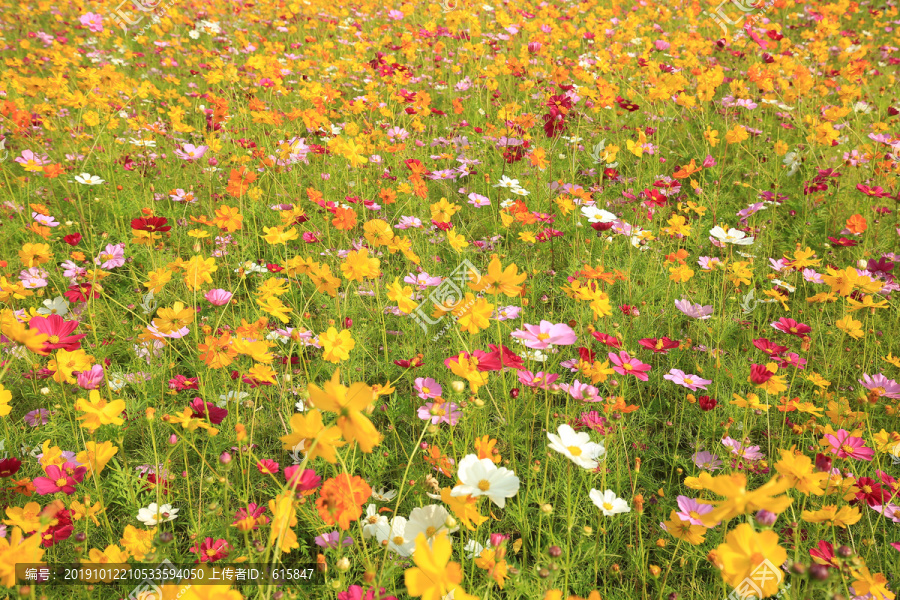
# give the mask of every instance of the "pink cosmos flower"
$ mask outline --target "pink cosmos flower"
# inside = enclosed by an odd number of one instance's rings
[[[552,345],[570,345],[575,343],[577,337],[573,330],[567,325],[562,323],[558,324],[553,324],[548,321],[542,320],[539,325],[533,325],[525,324],[523,330],[517,330],[511,333],[512,336],[521,340],[526,347],[533,349],[545,349]]]
[[[461,414],[456,404],[451,402],[430,402],[418,408],[417,414],[419,418],[426,421],[430,420],[432,425],[436,425],[443,422],[453,426],[457,423]]]
[[[759,460],[763,458],[764,454],[760,452],[760,446],[750,446],[744,447],[742,443],[728,436],[722,440],[722,443],[731,450],[731,453],[735,456],[749,460]]]
[[[508,306],[498,307],[492,318],[502,321],[510,320],[519,318],[522,308],[513,305]]]
[[[181,150],[176,149],[174,152],[177,157],[183,160],[193,161],[201,159],[209,148],[206,146],[195,146],[191,144],[184,144]]]
[[[677,503],[680,510],[677,514],[684,521],[688,521],[692,524],[706,527],[701,518],[703,515],[712,511],[714,507],[710,504],[703,504],[694,499],[680,495],[677,498]]]
[[[696,375],[686,374],[682,371],[678,369],[672,369],[662,377],[664,378],[693,391],[700,389],[705,391],[708,384],[712,383],[711,380],[706,380]]]
[[[124,244],[108,244],[106,247],[94,261],[94,264],[98,265],[103,269],[111,269],[120,267],[125,264]]]
[[[411,273],[406,276],[403,281],[412,285],[414,285],[420,290],[424,290],[430,287],[439,286],[443,279],[429,275],[426,271],[421,273],[415,274]]]
[[[799,323],[793,319],[783,317],[771,324],[772,327],[782,332],[799,337],[803,337],[807,335],[811,332],[811,328],[807,324]]]
[[[883,397],[895,399],[900,399],[900,384],[880,373],[873,376],[866,374],[863,375],[863,379],[857,381],[868,390],[877,392],[879,397]]]
[[[599,389],[589,384],[580,382],[576,380],[571,384],[561,384],[560,389],[568,394],[574,399],[592,403],[604,400],[600,395]]]
[[[298,493],[310,492],[316,490],[321,482],[321,477],[318,476],[313,469],[304,469],[301,471],[298,465],[287,467],[283,470],[288,486]]]
[[[88,28],[91,32],[98,33],[103,31],[103,19],[101,15],[92,12],[88,12],[81,16],[79,20],[82,25]]]
[[[205,294],[204,298],[212,304],[216,306],[222,306],[227,304],[232,299],[233,295],[232,293],[222,289],[212,289]]]
[[[77,385],[83,389],[88,390],[98,389],[102,383],[104,378],[104,371],[102,365],[96,364],[91,367],[91,370],[79,372],[77,376]]]
[[[722,461],[714,454],[708,451],[702,451],[696,453],[692,456],[692,460],[697,467],[705,470],[714,471],[720,469],[722,465]]]
[[[419,398],[426,400],[440,397],[443,390],[441,385],[435,379],[428,377],[430,378],[416,378],[414,384],[414,388]]]
[[[615,366],[613,368],[615,372],[624,375],[630,374],[642,381],[648,381],[648,377],[647,372],[651,371],[651,366],[643,363],[638,358],[630,357],[628,353],[621,350],[618,354],[611,352],[608,353],[608,357]]]
[[[835,435],[825,434],[825,439],[831,446],[828,450],[833,454],[840,458],[846,458],[848,457],[861,460],[872,461],[874,454],[874,450],[865,446],[864,440],[859,437],[851,436],[849,432],[841,428]]]
[[[703,306],[703,305],[693,303],[686,299],[682,299],[674,302],[677,309],[687,316],[698,319],[704,320],[710,318],[714,310],[712,305]]]
[[[46,495],[61,492],[71,496],[75,491],[75,486],[83,481],[87,468],[77,465],[77,463],[67,462],[61,467],[54,465],[47,465],[44,470],[47,477],[38,477],[34,479],[34,483],[37,493],[41,495]]]
[[[518,378],[521,384],[527,387],[539,388],[545,390],[549,389],[549,386],[559,378],[559,374],[549,374],[542,371],[535,373],[525,370],[520,370],[518,373]]]

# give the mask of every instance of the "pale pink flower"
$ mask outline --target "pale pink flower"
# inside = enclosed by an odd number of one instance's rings
[[[205,299],[215,306],[222,306],[227,304],[233,296],[232,293],[222,289],[212,289],[204,295]]]
[[[533,325],[525,324],[523,329],[512,332],[511,336],[521,340],[526,347],[534,349],[545,349],[552,345],[569,345],[574,344],[577,339],[575,332],[567,325],[562,323],[555,324],[542,320],[539,325]]]

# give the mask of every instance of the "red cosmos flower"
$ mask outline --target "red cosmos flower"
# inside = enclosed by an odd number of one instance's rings
[[[784,352],[788,350],[788,348],[769,341],[769,339],[763,338],[753,340],[753,345],[764,352],[767,355],[774,358],[779,356]]]
[[[210,537],[206,537],[202,544],[196,544],[190,548],[190,552],[198,555],[198,560],[194,562],[208,563],[212,563],[227,557],[231,548],[227,541],[223,539],[214,540]]]
[[[849,239],[844,237],[837,238],[829,236],[828,238],[833,244],[837,246],[848,247],[854,247],[860,243],[858,241]]]
[[[100,296],[99,292],[95,291],[92,284],[88,283],[83,283],[70,286],[64,295],[70,302],[86,302],[90,298],[97,298]]]
[[[75,247],[81,240],[83,236],[79,233],[73,233],[63,237],[63,241],[69,245]]]
[[[639,344],[643,347],[653,351],[654,353],[667,354],[669,350],[677,348],[680,346],[680,342],[664,337],[660,338],[646,338],[639,340]]]
[[[0,478],[7,478],[16,474],[19,470],[21,466],[21,461],[13,457],[0,460]]]
[[[169,482],[163,478],[158,477],[155,473],[145,473],[140,475],[141,478],[145,479],[146,485],[146,491],[153,490],[156,486],[160,486],[160,490],[163,495],[167,495],[169,492]]]
[[[193,412],[192,417],[197,418],[208,418],[211,424],[216,425],[220,424],[228,414],[228,410],[220,408],[209,402],[205,402],[199,397],[195,397],[190,406]]]
[[[171,226],[167,226],[168,219],[164,217],[142,217],[131,220],[131,228],[135,230],[154,232],[166,232],[171,230]]]
[[[698,403],[700,407],[703,411],[709,411],[714,409],[717,405],[717,400],[714,398],[705,395],[698,398]]]
[[[766,365],[752,364],[750,378],[751,382],[757,385],[760,385],[768,381],[773,375],[773,373],[767,369]]]
[[[782,332],[799,337],[804,337],[811,332],[811,328],[807,325],[796,321],[790,318],[782,317],[778,321],[771,324],[773,328]]]
[[[505,346],[500,346],[499,348],[493,344],[488,345],[493,352],[487,354],[491,357],[491,361],[492,363],[495,357],[502,367],[499,368],[523,369],[525,368],[523,359]],[[481,363],[481,358],[478,359]]]
[[[585,347],[578,347],[578,352],[580,359],[588,363],[593,363],[595,360],[595,353],[589,349]]]
[[[67,509],[63,509],[56,512],[51,518],[55,520],[41,535],[41,543],[44,548],[49,548],[56,544],[69,538],[72,534],[74,529],[71,518],[71,512]]]
[[[626,316],[639,316],[640,312],[636,306],[625,304],[627,305],[620,305],[619,310]]]
[[[262,459],[257,461],[257,468],[261,474],[265,475],[269,474],[273,475],[278,473],[280,469],[280,465],[276,462],[270,459]]]
[[[29,326],[50,337],[44,344],[43,350],[48,351],[58,349],[64,349],[68,351],[72,351],[77,350],[80,346],[80,341],[87,334],[70,335],[79,325],[78,321],[66,321],[58,315],[52,314],[46,317],[40,316],[33,316],[29,322]]]
[[[817,548],[809,550],[810,555],[815,563],[829,567],[838,567],[840,565],[836,558],[832,544],[824,540],[820,540],[817,545]]]
[[[242,521],[252,518],[256,520],[256,525],[254,525],[253,530],[258,529],[260,525],[264,525],[269,522],[269,518],[262,515],[267,511],[265,506],[249,503],[246,509],[242,507],[236,511],[233,523],[231,524],[235,525]]]
[[[888,503],[892,495],[892,491],[888,488],[882,486],[880,482],[868,477],[860,477],[854,486],[860,490],[856,494],[854,503],[864,501],[870,506],[882,506]]]
[[[299,466],[295,465],[284,468],[284,473],[288,487],[294,489],[298,494],[309,495],[313,494],[318,488],[321,482],[321,477],[317,476],[313,469],[306,469],[300,470]]]
[[[175,377],[169,380],[168,384],[170,389],[178,391],[199,390],[199,378],[188,378],[182,375],[176,375]]]
[[[280,272],[284,270],[283,267],[280,266],[276,264],[267,264],[266,267],[268,271],[272,273],[276,273]]]
[[[622,344],[620,340],[613,336],[599,332],[595,331],[591,333],[593,337],[606,346],[618,349],[621,348]]]
[[[399,366],[403,368],[416,368],[424,366],[425,363],[421,360],[421,355],[420,355],[410,360],[397,360],[393,361],[395,365]]]

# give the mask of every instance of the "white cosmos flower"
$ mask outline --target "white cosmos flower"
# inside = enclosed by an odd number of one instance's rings
[[[397,496],[397,492],[394,490],[387,490],[383,487],[378,490],[373,491],[372,494],[373,499],[380,502],[389,502]]]
[[[731,228],[726,232],[721,226],[717,226],[710,230],[710,235],[722,243],[726,243],[738,245],[751,245],[754,241],[754,237],[748,237],[746,233],[735,228]]]
[[[379,527],[383,527],[386,529],[389,525],[389,521],[387,517],[378,513],[378,510],[375,504],[368,504],[366,511],[366,515],[363,521],[363,535],[364,539],[369,539],[376,536]]]
[[[148,507],[139,509],[137,519],[149,527],[154,526],[160,523],[171,521],[175,518],[180,509],[174,508],[168,504],[159,506],[155,503],[151,503]]]
[[[519,184],[518,180],[510,178],[504,175],[500,178],[499,183],[494,185],[493,187],[514,188],[518,188]]]
[[[61,317],[65,317],[69,311],[69,303],[63,296],[59,296],[53,299],[48,299],[43,301],[43,307],[37,309],[36,313],[43,315],[48,315],[55,314]]]
[[[106,182],[98,176],[87,173],[83,173],[74,177],[75,181],[81,184],[86,185],[98,185]]]
[[[447,522],[450,515],[446,508],[440,505],[431,505],[423,507],[418,507],[412,510],[406,525],[405,534],[409,539],[415,540],[419,534],[424,534],[430,545],[433,538],[443,532],[448,534],[456,532],[459,528],[457,525],[452,528],[447,527]]]
[[[504,508],[507,498],[513,497],[517,494],[520,482],[518,477],[511,471],[503,467],[497,467],[490,458],[479,459],[474,453],[464,457],[459,463],[458,476],[462,484],[453,488],[450,496],[457,497],[469,495],[473,497],[486,496],[500,508]]]
[[[587,218],[590,223],[609,223],[617,220],[618,218],[616,215],[608,211],[601,209],[596,206],[585,206],[581,208],[581,213]]]
[[[625,500],[620,498],[611,490],[607,490],[601,493],[598,489],[591,489],[589,496],[594,504],[598,507],[605,516],[611,516],[616,514],[630,512],[630,508]]]
[[[558,435],[548,432],[547,436],[550,441],[549,447],[565,456],[578,465],[586,469],[595,469],[599,464],[596,459],[602,457],[606,452],[603,445],[590,441],[589,433],[581,432],[575,432],[573,428],[567,424],[561,424],[558,429]]]
[[[406,517],[398,516],[391,519],[390,524],[381,524],[376,527],[375,534],[376,538],[380,544],[385,545],[386,544],[389,549],[403,557],[408,557],[415,551],[415,541],[408,538],[405,533],[407,524]]]

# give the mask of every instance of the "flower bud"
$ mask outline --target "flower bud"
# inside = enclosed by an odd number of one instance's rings
[[[336,566],[337,569],[342,572],[345,572],[349,570],[351,565],[349,559],[346,557],[342,557],[337,561]]]
[[[768,510],[762,509],[757,512],[755,516],[756,520],[760,525],[767,526],[771,527],[776,522],[777,518],[776,514]]]
[[[454,380],[450,385],[451,389],[457,393],[463,393],[465,389],[465,382],[458,380]]]

